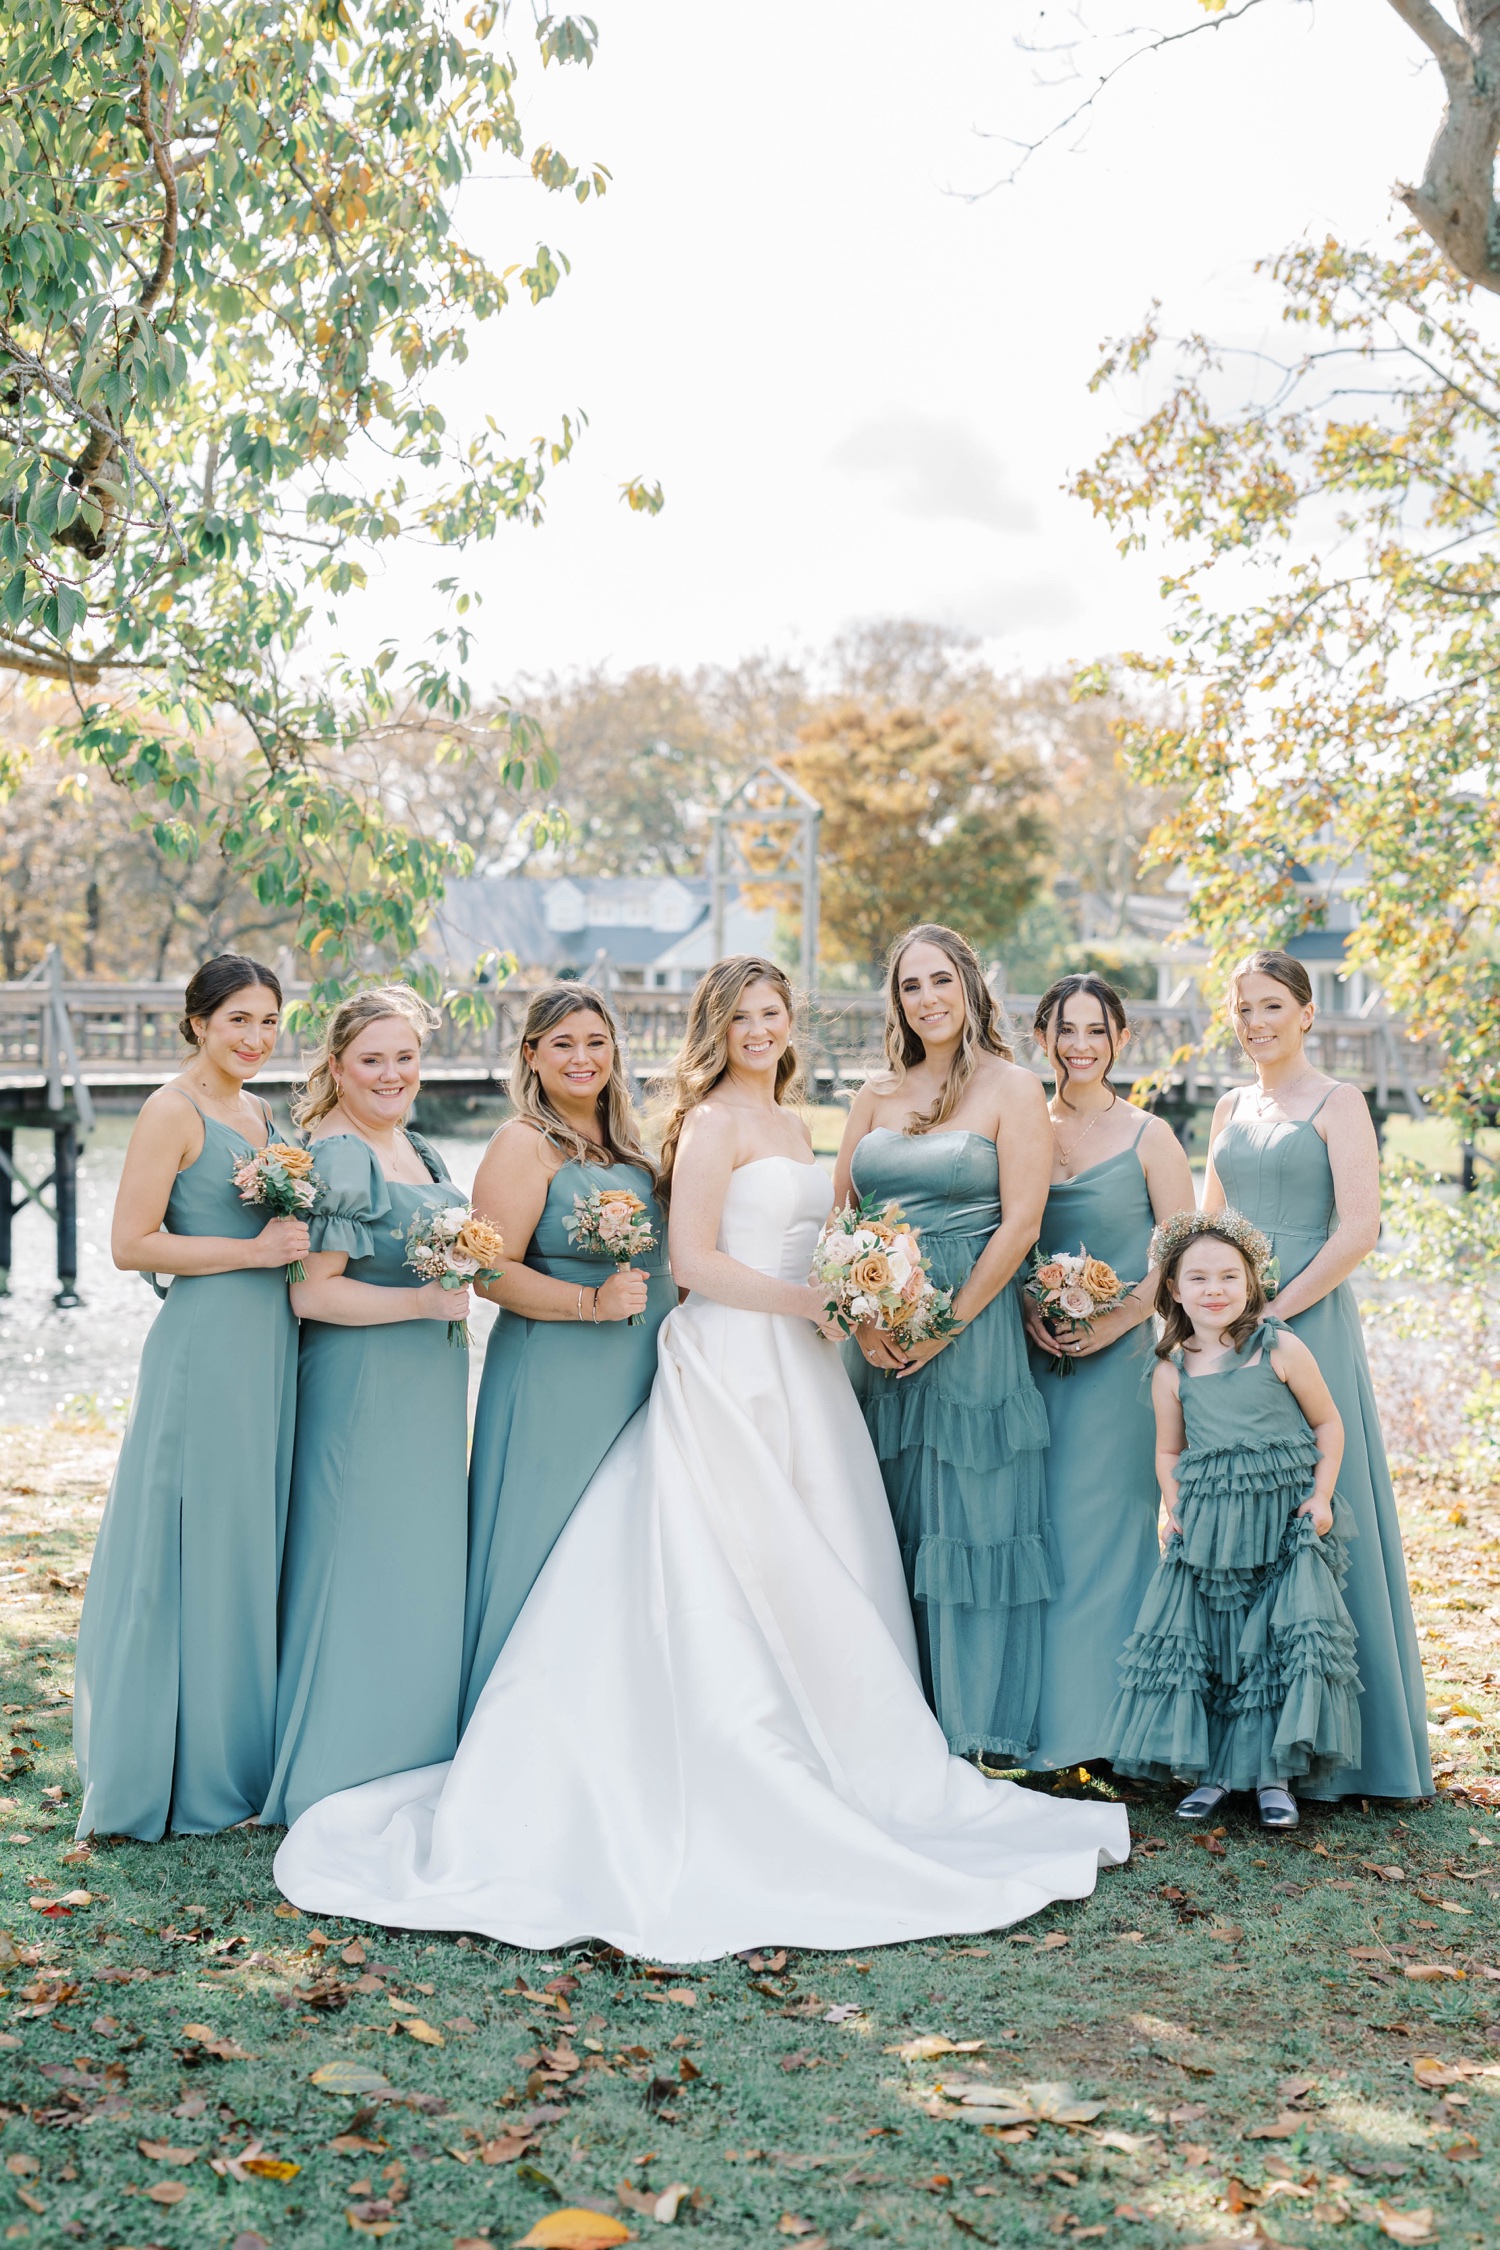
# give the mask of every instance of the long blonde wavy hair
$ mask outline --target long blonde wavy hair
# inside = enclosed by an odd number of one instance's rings
[[[940,1095],[927,1111],[914,1117],[903,1130],[911,1137],[936,1130],[954,1114],[975,1071],[981,1052],[1012,1060],[1014,1051],[1006,1036],[1003,1015],[987,983],[975,951],[961,935],[944,925],[920,924],[908,929],[892,946],[887,957],[884,1053],[897,1089],[913,1066],[925,1059],[926,1047],[906,1019],[899,991],[901,963],[906,951],[915,943],[930,944],[945,954],[957,971],[965,1003],[965,1019],[961,1039]]]
[[[654,1173],[655,1168],[644,1149],[624,1073],[617,1023],[608,1005],[597,990],[580,982],[561,981],[538,988],[530,997],[509,1079],[509,1092],[514,1114],[537,1128],[547,1140],[578,1162],[634,1164]],[[538,1042],[575,1013],[590,1013],[600,1018],[612,1041],[611,1072],[600,1104],[604,1130],[602,1140],[591,1140],[567,1122],[551,1102],[536,1072],[533,1059]]]
[[[304,1088],[291,1107],[294,1121],[305,1132],[338,1106],[339,1094],[333,1078],[333,1067],[351,1044],[375,1022],[397,1016],[410,1024],[422,1046],[441,1023],[441,1014],[409,985],[398,983],[356,992],[338,1004],[331,1015],[309,1065]]]
[[[727,1069],[729,1026],[745,992],[755,983],[767,981],[780,993],[791,1017],[795,1017],[795,994],[786,973],[770,959],[752,955],[728,956],[708,969],[693,992],[684,1038],[667,1085],[658,1173],[659,1192],[667,1194],[685,1117],[722,1079]],[[774,1099],[782,1104],[799,1091],[799,1064],[790,1042],[777,1064]]]

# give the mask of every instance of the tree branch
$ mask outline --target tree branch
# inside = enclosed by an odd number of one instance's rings
[[[1430,0],[1390,0],[1390,5],[1424,43],[1446,72],[1463,73],[1471,67],[1474,56],[1462,34],[1450,25]]]
[[[1500,0],[1457,0],[1461,29],[1455,30],[1429,0],[1389,0],[1389,4],[1438,61],[1445,87],[1445,105],[1420,184],[1399,186],[1395,192],[1427,235],[1469,281],[1500,294],[1500,217],[1494,197],[1494,167],[1500,136]]]

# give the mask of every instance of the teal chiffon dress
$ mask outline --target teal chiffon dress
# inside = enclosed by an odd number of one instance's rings
[[[413,1319],[376,1327],[302,1322],[297,1427],[281,1597],[275,1767],[262,1818],[288,1824],[325,1795],[383,1775],[448,1760],[456,1747],[464,1604],[468,1352],[450,1345],[443,1320]],[[405,1260],[405,1234],[417,1213],[466,1200],[429,1144],[407,1135],[432,1177],[428,1187],[385,1179],[373,1151],[355,1135],[331,1135],[310,1145],[325,1197],[309,1223],[313,1251],[347,1253],[347,1278],[379,1287],[412,1288],[421,1284]]]
[[[1344,1424],[1344,1452],[1338,1481],[1356,1532],[1344,1596],[1357,1634],[1363,1747],[1359,1763],[1330,1779],[1314,1781],[1301,1794],[1317,1797],[1372,1796],[1411,1798],[1432,1794],[1432,1779],[1426,1729],[1426,1696],[1404,1562],[1399,1518],[1382,1439],[1353,1286],[1348,1280],[1286,1324],[1312,1350]],[[1270,1236],[1283,1288],[1311,1262],[1337,1224],[1329,1151],[1311,1121],[1262,1120],[1235,1114],[1212,1148],[1214,1168],[1229,1203]]]
[[[1046,1537],[1043,1456],[1048,1436],[1047,1415],[1028,1366],[1016,1277],[933,1361],[905,1379],[871,1367],[852,1343],[845,1354],[883,1475],[913,1602],[924,1689],[955,1754],[1026,1759],[1034,1745],[1040,1681],[1043,1608],[1053,1590]],[[956,1290],[965,1280],[1001,1220],[995,1142],[966,1130],[909,1136],[877,1127],[857,1145],[852,1163],[855,1194],[898,1203],[916,1229],[936,1283]]]
[[[648,1171],[629,1164],[601,1166],[568,1160],[553,1177],[525,1261],[529,1269],[589,1289],[610,1278],[614,1261],[575,1251],[564,1228],[577,1199],[605,1186],[627,1186],[647,1204],[658,1247],[632,1262],[651,1275],[643,1324],[536,1321],[502,1309],[489,1336],[476,1413],[468,1488],[468,1585],[463,1642],[463,1722],[466,1726],[492,1667],[558,1535],[617,1436],[648,1398],[656,1367],[657,1330],[677,1298],[667,1265],[665,1224]]]
[[[74,1742],[83,1789],[79,1833],[157,1839],[167,1832],[208,1834],[256,1815],[271,1777],[275,1726],[276,1604],[291,1467],[297,1381],[297,1331],[281,1266],[173,1278],[144,1346],[135,1397],[97,1542],[80,1624],[74,1694]],[[174,1182],[164,1218],[168,1233],[249,1239],[263,1231],[267,1215],[242,1201],[230,1175],[256,1144],[203,1112],[203,1150]]]
[[[1150,1393],[1155,1329],[1148,1319],[1097,1353],[1070,1362],[1071,1373],[1058,1377],[1052,1357],[1030,1346],[1031,1364],[1051,1428],[1045,1475],[1055,1590],[1043,1618],[1041,1686],[1035,1747],[1025,1763],[1033,1770],[1058,1769],[1102,1757],[1105,1722],[1118,1688],[1117,1662],[1158,1562],[1159,1493],[1155,1467],[1155,1422]],[[1081,1249],[1107,1262],[1130,1288],[1148,1271],[1153,1212],[1138,1149],[1144,1121],[1131,1148],[1050,1189],[1039,1244],[1041,1254]]]
[[[1349,1569],[1350,1509],[1336,1492],[1331,1532],[1321,1537],[1298,1510],[1311,1493],[1318,1461],[1316,1441],[1292,1393],[1271,1364],[1278,1324],[1260,1325],[1229,1363],[1211,1373],[1189,1377],[1176,1353],[1186,1441],[1178,1466],[1179,1531],[1170,1538],[1120,1663],[1120,1689],[1106,1728],[1105,1752],[1120,1773],[1248,1791],[1297,1780],[1300,1794],[1315,1793],[1319,1783],[1339,1789],[1359,1759],[1361,1734],[1354,1629],[1340,1592]]]

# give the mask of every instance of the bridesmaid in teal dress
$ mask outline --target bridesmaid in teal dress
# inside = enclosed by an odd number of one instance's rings
[[[1358,1637],[1362,1753],[1359,1765],[1301,1788],[1302,1796],[1414,1798],[1432,1793],[1424,1685],[1396,1508],[1350,1275],[1378,1242],[1380,1219],[1379,1147],[1360,1089],[1329,1077],[1308,1063],[1303,1044],[1314,1015],[1311,985],[1302,964],[1281,951],[1261,951],[1241,962],[1231,981],[1229,1005],[1236,1036],[1256,1070],[1257,1086],[1225,1095],[1214,1114],[1204,1205],[1211,1212],[1232,1205],[1269,1236],[1281,1270],[1273,1311],[1312,1351],[1344,1423],[1344,1452],[1338,1485],[1351,1510],[1353,1535],[1344,1598]]]
[[[1048,1415],[1047,1491],[1055,1588],[1043,1622],[1042,1676],[1036,1742],[1026,1764],[1046,1771],[1099,1759],[1118,1684],[1117,1662],[1158,1565],[1156,1439],[1151,1393],[1156,1276],[1148,1250],[1154,1224],[1194,1205],[1194,1188],[1188,1158],[1168,1125],[1115,1093],[1109,1075],[1130,1034],[1124,1003],[1111,985],[1095,974],[1081,972],[1059,979],[1040,1001],[1032,1029],[1051,1066],[1056,1090],[1049,1106],[1055,1154],[1039,1244],[1042,1254],[1085,1248],[1111,1266],[1132,1294],[1085,1333],[1051,1335],[1031,1301],[1024,1308],[1033,1369]]]
[[[613,1018],[600,994],[577,982],[540,988],[530,999],[509,1086],[514,1115],[493,1138],[475,1179],[474,1208],[501,1229],[509,1254],[499,1280],[478,1286],[502,1310],[488,1341],[476,1415],[469,1478],[468,1586],[464,1629],[462,1723],[466,1725],[497,1657],[557,1537],[616,1437],[647,1399],[656,1368],[656,1330],[677,1299],[666,1262],[665,1223],[631,1107]],[[567,1230],[577,1202],[597,1191],[636,1197],[656,1243],[628,1266],[575,1246]]]
[[[284,1271],[309,1245],[302,1220],[272,1218],[241,1200],[232,1171],[273,1137],[268,1105],[243,1090],[275,1051],[283,995],[273,972],[245,956],[222,955],[200,968],[187,988],[183,1038],[197,1050],[190,1064],[144,1102],[125,1159],[112,1227],[113,1262],[123,1270],[173,1277],[143,1350],[135,1399],[98,1538],[80,1625],[74,1697],[74,1742],[84,1792],[78,1834],[123,1834],[143,1839],[224,1829],[257,1814],[271,1774],[275,1716],[276,1604],[291,1463],[298,1339]]]
[[[884,1478],[913,1601],[925,1690],[954,1752],[1000,1768],[1024,1761],[1035,1743],[1044,1606],[1051,1592],[1043,1467],[1047,1417],[1028,1365],[1019,1305],[1018,1268],[1037,1238],[1050,1170],[1051,1136],[1040,1080],[1012,1060],[994,1000],[971,946],[945,926],[923,923],[898,940],[890,954],[885,1042],[888,1070],[866,1083],[853,1102],[835,1173],[835,1203],[864,1196],[897,1201],[917,1229],[935,1281],[954,1290],[959,1332],[907,1349],[883,1332],[860,1329],[847,1357]]]
[[[312,1220],[306,1280],[292,1284],[292,1305],[301,1319],[299,1405],[281,1598],[275,1768],[261,1817],[287,1823],[327,1794],[379,1776],[448,1759],[456,1748],[464,1597],[468,1353],[448,1341],[447,1324],[467,1316],[470,1292],[417,1281],[405,1260],[405,1232],[422,1212],[465,1202],[436,1152],[404,1124],[420,1083],[421,1046],[438,1017],[414,991],[399,985],[358,993],[335,1010],[298,1111],[325,1195]]]

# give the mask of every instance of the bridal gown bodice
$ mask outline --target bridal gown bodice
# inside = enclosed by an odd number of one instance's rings
[[[950,1754],[917,1684],[914,1636],[898,1550],[877,1463],[838,1352],[806,1319],[735,1309],[694,1294],[662,1324],[652,1398],[620,1436],[564,1527],[484,1687],[454,1760],[350,1789],[308,1810],[289,1832],[275,1863],[284,1893],[301,1907],[403,1927],[474,1931],[540,1949],[592,1936],[655,1959],[688,1962],[767,1942],[839,1947],[995,1927],[1092,1890],[1099,1870],[1129,1853],[1124,1807],[1069,1802],[988,1780]],[[717,1240],[741,1264],[801,1284],[832,1197],[821,1167],[776,1156],[745,1165],[730,1178]]]

